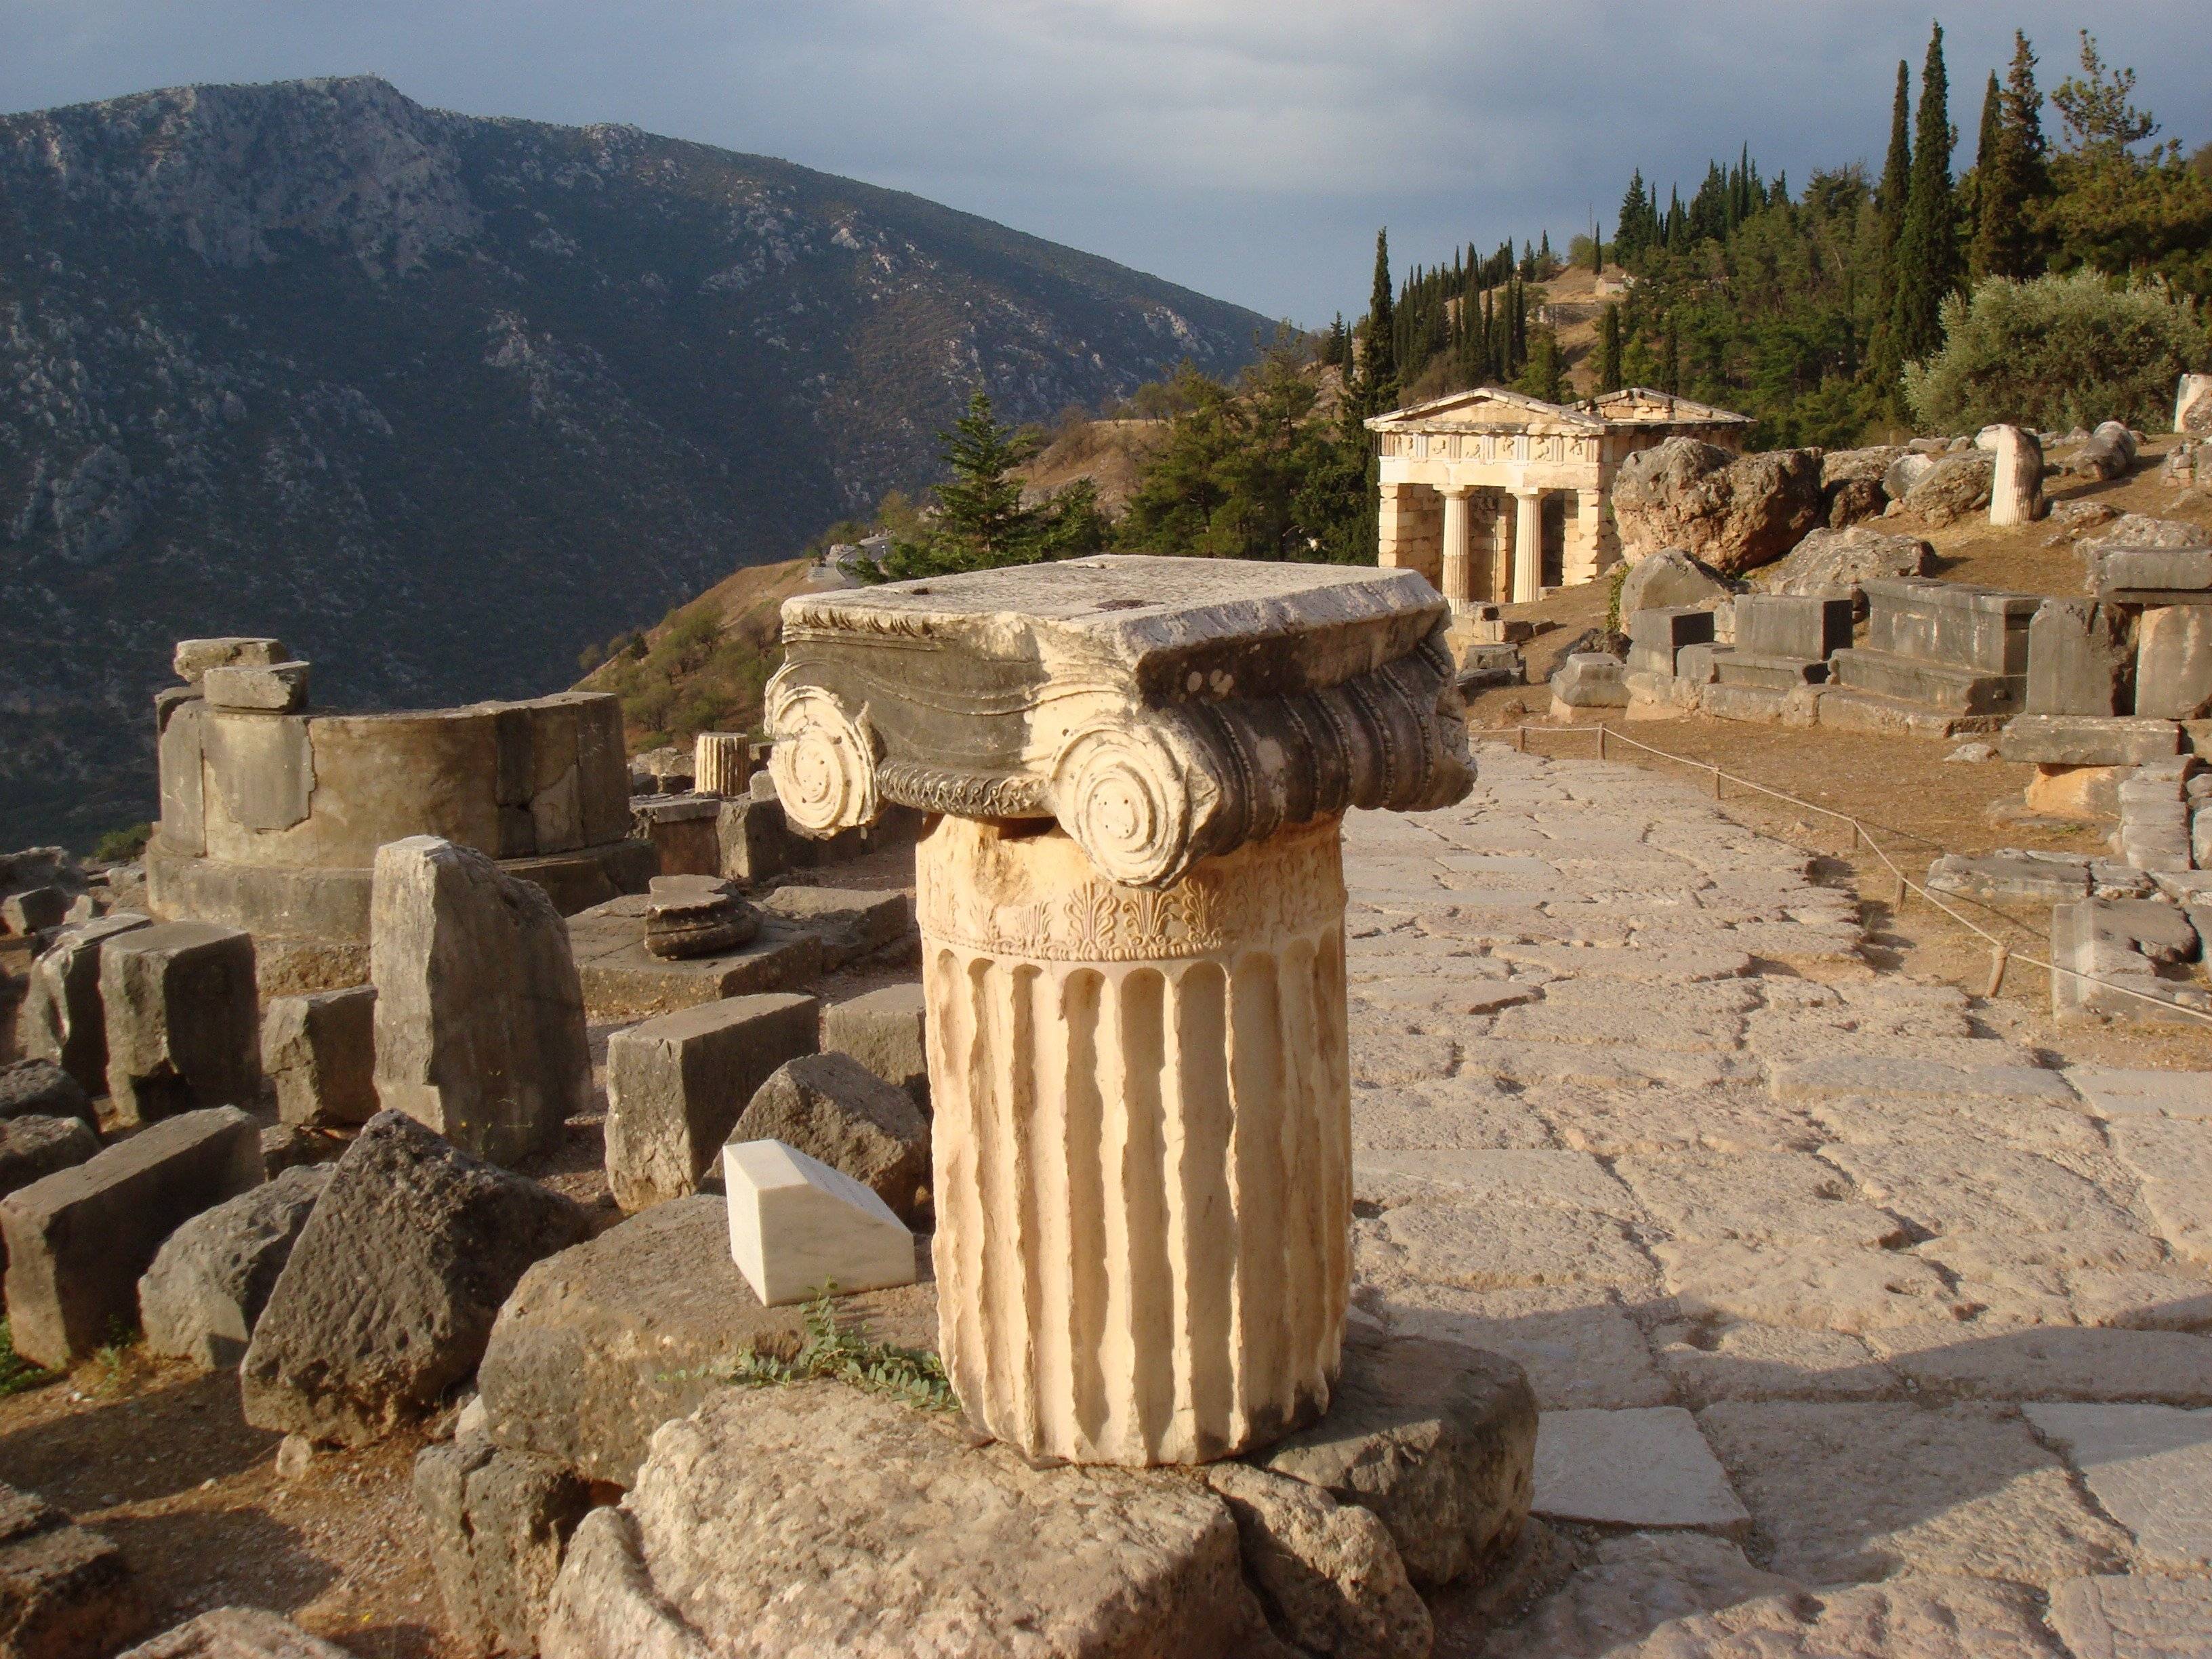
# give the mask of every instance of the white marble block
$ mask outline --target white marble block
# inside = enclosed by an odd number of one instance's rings
[[[764,1306],[783,1305],[809,1300],[830,1283],[842,1293],[911,1284],[917,1279],[912,1234],[878,1196],[863,1184],[778,1140],[732,1143],[723,1149],[732,1259]]]

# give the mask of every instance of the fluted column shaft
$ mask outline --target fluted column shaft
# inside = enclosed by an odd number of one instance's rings
[[[1468,491],[1465,489],[1448,489],[1443,491],[1441,592],[1455,615],[1464,613],[1474,604]]]
[[[1516,604],[1532,602],[1540,598],[1542,560],[1542,509],[1540,491],[1516,491],[1516,514],[1513,572],[1512,599]]]
[[[1325,1410],[1338,1363],[1349,1285],[1350,1132],[1340,823],[1327,817],[1199,863],[1176,884],[1158,891],[1108,883],[1069,836],[946,817],[921,842],[917,865],[933,1103],[941,1351],[966,1413],[983,1430],[1035,1456],[1127,1465],[1206,1462],[1271,1442]]]

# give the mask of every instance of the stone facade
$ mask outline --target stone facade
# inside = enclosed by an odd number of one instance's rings
[[[482,852],[544,889],[565,913],[641,888],[653,873],[651,848],[634,841],[618,705],[610,695],[580,693],[441,710],[365,714],[283,712],[222,705],[205,689],[213,675],[247,672],[216,665],[157,698],[161,816],[146,854],[149,901],[157,918],[214,921],[252,931],[261,948],[263,988],[271,994],[332,988],[364,980],[374,849],[389,842],[427,833]],[[179,665],[199,663],[186,641],[179,648]]]
[[[1451,394],[1370,418],[1381,459],[1378,564],[1418,571],[1437,586],[1457,612],[1480,603],[1531,602],[1547,587],[1595,581],[1620,557],[1608,501],[1613,477],[1626,457],[1682,434],[1738,451],[1749,418],[1642,388],[1627,389],[1565,407],[1493,387]]]

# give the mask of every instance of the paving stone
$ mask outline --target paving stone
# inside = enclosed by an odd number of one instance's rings
[[[1733,1242],[1684,1244],[1662,1242],[1651,1247],[1664,1271],[1666,1288],[1686,1315],[1859,1333],[1963,1316],[1967,1307],[1934,1267],[1905,1252],[1822,1245],[1755,1247]]]
[[[1458,1064],[1459,1048],[1450,1039],[1410,1035],[1355,1034],[1351,1047],[1351,1079],[1354,1086],[1375,1086],[1423,1081],[1449,1077]]]
[[[1478,1290],[1577,1285],[1613,1289],[1630,1297],[1656,1294],[1659,1275],[1622,1222],[1595,1212],[1509,1203],[1475,1205],[1425,1203],[1397,1207],[1376,1218],[1355,1221],[1355,1243],[1363,1268]]]
[[[2151,1577],[2096,1576],[2067,1581],[2052,1592],[2048,1620],[2075,1659],[2197,1659],[2212,1650],[2212,1585],[2201,1579],[2181,1580]]]
[[[1601,1538],[1581,1568],[1517,1624],[1493,1633],[1482,1649],[1483,1659],[1607,1659],[1667,1622],[1770,1595],[1791,1594],[1798,1589],[1791,1582],[1751,1565],[1739,1545],[1729,1540],[1692,1532],[1640,1532]]]
[[[1642,1333],[1626,1310],[1595,1291],[1581,1286],[1480,1291],[1407,1280],[1392,1285],[1376,1304],[1395,1331],[1449,1340],[1503,1355],[1522,1366],[1541,1410],[1660,1406],[1671,1399],[1668,1381],[1655,1370]]]
[[[1695,949],[1583,946],[1541,943],[1499,945],[1492,952],[1499,958],[1577,977],[1677,984],[1741,977],[1752,972],[1752,959],[1747,952],[1717,948]]]
[[[1628,1189],[1595,1158],[1579,1152],[1553,1151],[1432,1151],[1355,1153],[1352,1185],[1355,1200],[1389,1205],[1434,1200],[1466,1205],[1501,1200],[1522,1205],[1553,1206],[1632,1220],[1641,1215],[1641,1208]]]
[[[1689,1090],[1713,1089],[1734,1079],[1756,1079],[1760,1072],[1756,1061],[1726,1053],[1668,1050],[1629,1045],[1497,1039],[1469,1046],[1464,1066],[1477,1074],[1505,1079],[1526,1085],[1563,1081],[1601,1087],[1640,1087],[1659,1085]],[[1354,1066],[1357,1078],[1359,1057],[1355,1048]]]
[[[1745,1529],[1750,1518],[1700,1434],[1692,1413],[1675,1406],[1633,1409],[1547,1411],[1539,1420],[1533,1512],[1555,1521],[1642,1528],[1694,1528],[1734,1533]]]
[[[2094,1229],[2130,1231],[2132,1217],[2094,1183],[2037,1154],[1996,1147],[1961,1148],[1837,1146],[1824,1149],[1823,1156],[1848,1174],[1870,1199],[1935,1234],[1984,1231],[2027,1232]]]
[[[1516,1097],[1488,1079],[1467,1077],[1353,1090],[1352,1106],[1352,1145],[1357,1151],[1442,1149],[1539,1149],[1553,1146],[1553,1135],[1540,1118]]]
[[[2068,1067],[2063,1074],[2096,1115],[2108,1119],[2139,1115],[2160,1115],[2197,1118],[2212,1117],[2212,1071],[2133,1070],[2090,1066]]]
[[[1894,1216],[1856,1200],[1850,1182],[1831,1166],[1808,1154],[1787,1152],[1734,1152],[1671,1158],[1626,1157],[1617,1161],[1614,1171],[1643,1203],[1654,1222],[1677,1239],[1694,1241],[1739,1240],[1749,1243],[1826,1243],[1882,1248],[1903,1242],[1903,1231]]]
[[[1746,1322],[1662,1327],[1653,1337],[1656,1365],[1682,1398],[1696,1409],[1726,1400],[1866,1400],[1894,1395],[1900,1386],[1895,1372],[1878,1360],[1863,1340],[1844,1333]]]
[[[1869,1332],[1869,1340],[1891,1365],[1923,1390],[1982,1399],[2090,1401],[2144,1400],[2193,1405],[2212,1402],[2212,1339],[2174,1331],[2102,1329],[2061,1326],[1986,1326],[1978,1322],[1922,1327],[1893,1327]]]
[[[2012,1146],[2043,1153],[2096,1152],[2106,1145],[2094,1121],[2075,1108],[1963,1100],[1948,1101],[1881,1097],[1844,1096],[1814,1101],[1802,1109],[1825,1131],[1822,1140],[1856,1146]]]
[[[2113,1149],[2142,1182],[2142,1195],[2162,1236],[2180,1258],[2199,1267],[2212,1266],[2212,1124],[2171,1119],[2131,1118],[2112,1123],[2110,1132]]]
[[[1737,1085],[1699,1091],[1636,1087],[1609,1089],[1553,1084],[1531,1086],[1522,1096],[1565,1147],[1608,1158],[1630,1155],[1668,1156],[1708,1152],[1724,1153],[1811,1151],[1828,1137],[1804,1109],[1781,1105],[1762,1091]]]
[[[2048,1659],[2050,1651],[2033,1594],[2011,1584],[1917,1577],[1889,1583],[1766,1596],[1661,1626],[1645,1641],[1613,1650],[1607,1659]]]
[[[264,1609],[227,1606],[203,1613],[158,1637],[126,1650],[118,1659],[349,1659],[347,1650],[304,1632],[290,1620]]]
[[[2200,1571],[2212,1564],[2212,1412],[2144,1403],[2074,1404],[2040,1402],[2021,1407],[2029,1422],[2082,1476],[2100,1507],[2132,1533],[2142,1553],[2160,1571]]]
[[[1846,1096],[1925,1097],[1954,1101],[1961,1097],[2072,1106],[2078,1100],[2060,1073],[2026,1066],[1966,1068],[1903,1057],[1860,1058],[1850,1056],[1826,1056],[1783,1067],[1775,1073],[1771,1085],[1778,1099],[1809,1101]]]
[[[2059,1459],[2039,1443],[2028,1425],[2010,1407],[1986,1405],[1848,1404],[1730,1401],[1699,1413],[1699,1425],[1750,1510],[1771,1568],[1804,1583],[1826,1584],[1910,1573],[1998,1578],[2045,1588],[2071,1577],[2122,1569],[2134,1559],[2130,1539],[2077,1496]]]

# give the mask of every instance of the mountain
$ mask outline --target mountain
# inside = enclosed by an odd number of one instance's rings
[[[1219,374],[1253,357],[1261,316],[902,192],[620,126],[574,128],[430,111],[373,77],[174,89],[0,119],[0,848],[58,838],[75,843],[154,812],[150,694],[167,680],[170,641],[198,634],[273,634],[313,661],[318,706],[432,705],[553,690],[572,678],[579,647],[653,617],[736,568],[789,556],[828,522],[933,477],[938,439],[980,380],[1006,417],[1035,421],[1124,395],[1186,360]]]

